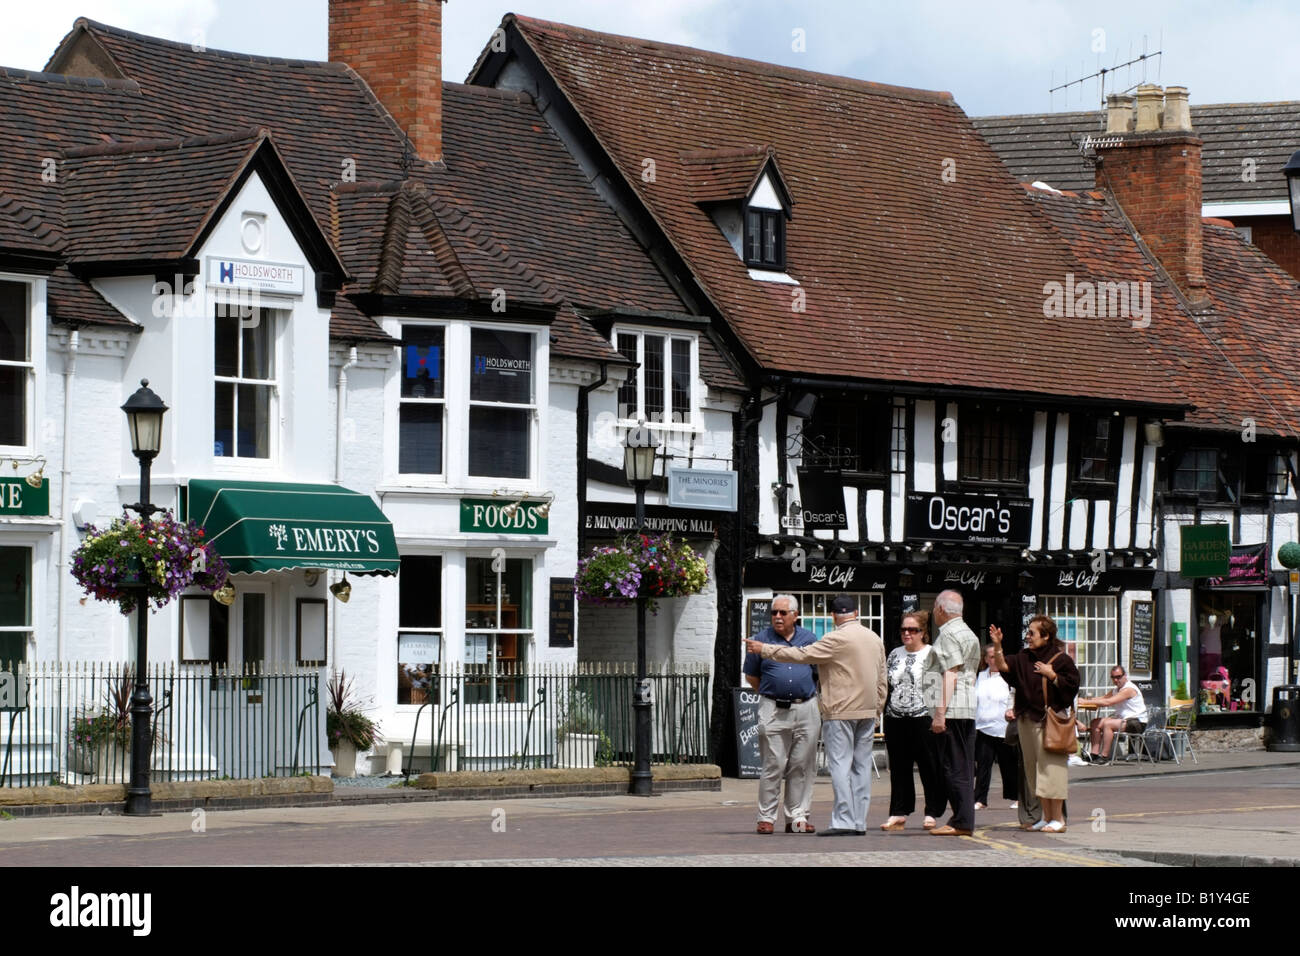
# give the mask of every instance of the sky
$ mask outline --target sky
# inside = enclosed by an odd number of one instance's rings
[[[1116,92],[1145,81],[1188,86],[1192,104],[1300,99],[1300,57],[1293,56],[1300,34],[1300,4],[1285,0],[1101,0],[1085,3],[1074,0],[760,0],[509,0],[448,0],[444,8],[444,78],[461,82],[504,15],[509,12],[888,84],[949,91],[971,116],[1090,109],[1101,105],[1102,92],[1096,77],[1052,93],[1051,88],[1148,53],[1163,55],[1112,74],[1105,92]],[[0,38],[0,65],[39,71],[79,15],[134,31],[214,48],[290,58],[326,59],[328,0],[2,0],[5,28]]]

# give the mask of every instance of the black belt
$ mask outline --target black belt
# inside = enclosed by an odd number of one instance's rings
[[[794,704],[800,704],[815,699],[815,695],[811,697],[801,698],[779,698],[773,695],[767,694],[762,694],[764,698],[774,701],[779,709],[786,709]]]

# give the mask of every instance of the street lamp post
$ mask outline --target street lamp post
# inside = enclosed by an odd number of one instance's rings
[[[651,751],[651,699],[650,684],[647,677],[645,611],[647,599],[639,593],[636,602],[637,637],[636,689],[633,703],[635,723],[634,762],[629,791],[632,795],[648,796],[652,795]],[[636,495],[636,519],[637,535],[643,533],[645,525],[645,488],[652,478],[657,451],[652,432],[642,421],[628,431],[625,449],[625,470],[628,481],[634,486]]]
[[[152,746],[150,722],[153,702],[149,692],[147,676],[149,611],[147,591],[142,582],[137,603],[137,627],[136,680],[130,708],[132,717],[132,765],[125,809],[125,815],[150,815],[152,811],[149,775],[149,763]],[[128,419],[133,453],[140,462],[140,501],[125,507],[140,514],[143,528],[147,535],[151,514],[163,510],[150,503],[150,465],[160,449],[163,417],[168,408],[148,386],[148,379],[141,379],[141,386],[121,407]]]

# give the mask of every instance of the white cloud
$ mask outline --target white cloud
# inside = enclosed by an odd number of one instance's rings
[[[179,3],[174,0],[44,0],[38,3],[16,2],[7,3],[4,18],[5,29],[0,34],[0,65],[40,71],[78,17],[82,16],[133,31],[194,44],[204,35],[217,15],[218,0],[185,0]]]

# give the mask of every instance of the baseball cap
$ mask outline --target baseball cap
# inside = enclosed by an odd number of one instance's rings
[[[830,601],[830,608],[833,614],[857,613],[857,602],[853,599],[845,595],[838,595]]]

